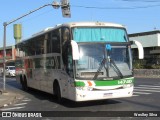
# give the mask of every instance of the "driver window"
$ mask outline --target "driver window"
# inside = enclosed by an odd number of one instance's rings
[[[72,57],[72,52],[70,42],[70,33],[68,28],[63,28],[62,31],[62,42],[61,40],[62,46],[62,55],[64,67],[67,73],[71,76],[73,76],[70,74],[73,74],[72,70],[73,72]]]
[[[64,67],[67,67],[68,59],[67,60],[68,49],[67,51],[68,47],[68,46],[70,42],[70,38],[69,35],[70,37],[69,33],[69,29],[67,28],[63,28],[62,31],[62,42],[61,40],[62,46],[62,55]]]
[[[73,76],[73,61],[72,57],[73,59],[72,54],[72,49],[70,44],[68,48],[68,52],[67,61],[68,61],[67,68],[67,72],[72,78]]]

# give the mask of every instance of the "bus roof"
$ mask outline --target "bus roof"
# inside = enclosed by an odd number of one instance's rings
[[[23,40],[22,42],[27,40],[28,39],[36,37],[45,33],[53,30],[57,28],[65,26],[72,27],[80,27],[81,26],[86,27],[84,26],[89,27],[114,27],[125,28],[124,25],[114,23],[104,22],[100,22],[96,21],[98,22],[73,22],[61,24],[57,24],[55,27],[50,27],[46,28],[43,30],[39,32],[34,34],[29,38]]]
[[[87,26],[94,26],[92,27],[96,26],[94,27],[99,26],[113,27],[119,27],[124,28],[124,26],[119,24],[112,23],[106,22],[73,22],[69,23],[65,23],[61,25],[63,26],[67,26],[74,27]]]
[[[32,35],[32,37],[33,37],[37,36],[46,32],[48,32],[54,29],[65,26],[72,27],[81,27],[79,26],[88,27],[103,27],[101,26],[106,27],[116,27],[125,28],[123,25],[119,24],[112,23],[106,22],[72,22],[70,23],[58,24],[54,27],[50,27],[46,28],[43,30],[39,32]]]

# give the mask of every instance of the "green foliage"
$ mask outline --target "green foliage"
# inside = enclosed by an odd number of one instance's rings
[[[156,64],[150,63],[146,64],[146,60],[134,60],[133,64],[133,68],[136,69],[160,69],[160,64]]]
[[[158,65],[155,64],[153,65],[151,65],[151,69],[160,69],[160,65],[156,64]]]
[[[144,69],[144,67],[143,63],[139,61],[135,61],[133,64],[133,68],[136,69]]]

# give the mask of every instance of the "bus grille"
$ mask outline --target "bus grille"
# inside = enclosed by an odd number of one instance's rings
[[[95,72],[83,72],[82,71],[81,76],[90,77],[95,77],[93,76],[97,73]],[[99,75],[103,75],[103,72],[99,72]]]

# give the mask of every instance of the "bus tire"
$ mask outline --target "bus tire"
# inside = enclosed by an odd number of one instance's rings
[[[56,95],[56,99],[58,103],[62,103],[62,100],[60,87],[58,82],[56,81],[55,81],[53,86],[54,92],[55,97]]]
[[[25,76],[24,75],[24,79],[22,79],[21,85],[22,83],[22,88],[24,91],[28,91],[28,89],[27,80]]]
[[[24,89],[24,81],[21,75],[20,77],[20,81],[22,88],[23,91]]]

